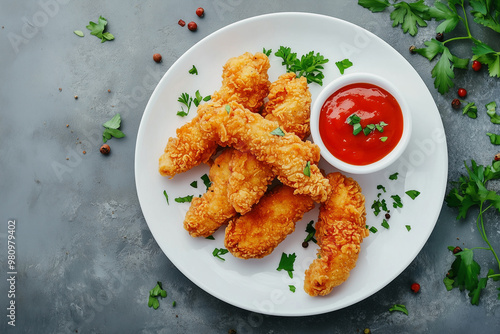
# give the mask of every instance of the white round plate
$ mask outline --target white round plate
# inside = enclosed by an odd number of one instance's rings
[[[429,91],[415,70],[399,53],[373,34],[353,24],[331,17],[305,13],[277,13],[250,18],[227,26],[200,41],[175,62],[158,84],[147,105],[139,128],[135,156],[135,172],[137,192],[142,210],[149,227],[158,244],[169,259],[184,275],[205,291],[226,302],[247,310],[270,315],[299,316],[319,314],[344,308],[371,296],[397,277],[414,259],[426,242],[436,223],[443,201],[447,177],[447,150],[444,130],[437,108]],[[222,67],[229,58],[245,53],[272,49],[270,75],[271,82],[286,70],[274,53],[281,45],[289,47],[300,56],[311,51],[318,52],[330,60],[324,68],[324,85],[341,75],[334,62],[348,58],[353,64],[345,73],[366,72],[383,76],[398,87],[407,100],[413,116],[412,140],[402,157],[391,166],[380,172],[355,177],[361,186],[366,197],[367,225],[377,227],[378,233],[372,233],[363,241],[359,259],[348,280],[325,297],[311,297],[303,291],[304,272],[315,257],[317,247],[312,241],[306,250],[301,245],[307,234],[305,228],[308,222],[317,219],[318,207],[306,214],[293,233],[270,255],[262,259],[242,260],[226,253],[224,262],[211,254],[215,248],[224,248],[224,228],[214,234],[215,240],[191,237],[183,228],[183,220],[190,203],[176,203],[173,198],[189,195],[198,196],[207,190],[199,177],[208,172],[207,166],[200,166],[169,179],[158,174],[158,159],[162,153],[169,137],[175,136],[175,130],[196,115],[194,106],[187,117],[179,117],[175,113],[182,108],[177,99],[184,91],[192,96],[198,89],[203,96],[211,94],[221,86]],[[381,226],[383,213],[376,217],[370,207],[380,192],[391,210],[390,229]],[[293,279],[285,272],[276,270],[283,252],[296,254]],[[400,195],[404,208],[392,208],[392,195]],[[316,84],[309,84],[313,100],[322,88]],[[421,194],[413,200],[404,193],[409,190],[417,190]],[[187,73],[194,64],[198,70],[198,76]],[[398,172],[398,180],[389,180],[389,175]],[[333,170],[329,165],[319,164],[328,172]],[[193,188],[189,183],[198,180],[198,188]],[[376,187],[385,186],[386,194]],[[289,285],[297,287],[295,292],[290,291]],[[168,205],[163,191],[169,198]]]

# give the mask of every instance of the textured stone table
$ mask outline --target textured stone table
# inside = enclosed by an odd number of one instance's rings
[[[487,165],[498,151],[484,134],[496,131],[481,107],[492,100],[499,102],[500,80],[488,77],[486,72],[463,71],[457,75],[456,85],[467,87],[470,96],[482,110],[478,119],[472,120],[451,109],[450,102],[455,96],[455,91],[441,96],[434,87],[429,60],[407,52],[410,45],[418,45],[434,36],[435,21],[414,38],[391,26],[388,12],[373,14],[353,1],[247,1],[239,0],[183,1],[77,1],[61,0],[15,1],[0,0],[0,271],[1,333],[226,333],[232,329],[240,333],[360,333],[367,327],[374,333],[495,333],[500,325],[500,305],[495,284],[491,284],[483,293],[479,307],[470,305],[467,295],[456,290],[447,292],[441,280],[452,262],[447,245],[470,247],[483,245],[475,226],[476,211],[463,221],[455,221],[457,211],[444,205],[433,233],[417,258],[393,282],[369,298],[345,309],[317,316],[291,318],[262,315],[236,308],[211,296],[192,283],[177,270],[158,247],[141,213],[134,182],[134,156],[136,135],[145,106],[157,83],[177,58],[202,38],[231,23],[260,14],[284,11],[303,11],[323,14],[346,20],[372,31],[400,52],[415,68],[431,91],[441,114],[447,136],[449,155],[449,181],[457,180],[459,174],[464,173],[463,161],[472,159]],[[127,137],[110,141],[113,150],[109,156],[100,155],[102,123],[118,112],[123,116],[122,130]],[[147,294],[159,279],[178,305],[154,310],[147,307]],[[9,223],[15,219],[15,298],[9,297],[8,250]],[[89,21],[96,21],[100,15],[109,20],[108,29],[117,39],[102,44],[85,29]],[[499,219],[497,214],[490,214],[488,220],[491,242],[500,249]],[[177,21],[182,18],[187,22],[196,19],[199,24],[197,33],[181,33]],[[478,29],[475,33],[498,50],[500,46],[498,35]],[[478,260],[484,268],[495,266],[490,253],[478,253]],[[397,303],[405,303],[411,314],[391,313],[387,309]],[[8,325],[10,300],[15,300],[15,327]],[[409,287],[414,280],[422,286],[421,292],[414,296]],[[206,16],[198,20],[194,12],[199,5],[205,8]],[[164,56],[161,65],[152,62],[152,55],[158,51]],[[84,39],[74,35],[73,30],[85,31]]]

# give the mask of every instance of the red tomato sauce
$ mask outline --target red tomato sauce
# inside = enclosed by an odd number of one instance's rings
[[[319,131],[326,148],[338,159],[353,165],[367,165],[375,162],[383,158],[393,150],[401,138],[403,131],[403,114],[397,101],[389,92],[373,84],[361,83],[354,83],[346,86],[333,93],[325,102],[321,110],[319,122]],[[347,119],[354,113],[361,118],[360,123],[363,129],[369,124],[378,124],[383,121],[387,124],[381,133],[376,129],[365,135],[362,131],[356,135],[353,134],[353,125],[349,124]],[[382,137],[387,137],[386,141],[381,141]]]

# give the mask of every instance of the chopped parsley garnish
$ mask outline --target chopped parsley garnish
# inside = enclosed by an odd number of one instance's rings
[[[396,311],[401,312],[407,315],[408,315],[408,311],[405,306],[406,305],[400,304],[396,304],[390,308],[389,309],[390,312],[392,312]]]
[[[382,190],[385,194],[386,192],[386,190],[384,186],[382,185],[377,185],[377,190]]]
[[[121,131],[120,132],[119,128],[121,125],[121,117],[119,113],[117,113],[113,118],[103,124],[102,124],[105,129],[103,132],[102,136],[103,138],[103,142],[106,143],[107,141],[113,137],[118,138],[122,138],[126,135]]]
[[[167,204],[169,204],[169,200],[168,195],[165,189],[163,192],[163,193],[166,199]]]
[[[295,253],[288,255],[287,254],[283,252],[280,261],[279,265],[277,269],[279,271],[283,270],[287,271],[290,278],[293,278],[293,273],[294,269],[293,268],[296,257]]]
[[[205,185],[207,190],[208,190],[212,183],[210,180],[208,175],[206,174],[205,174],[201,176],[201,178],[204,184]]]
[[[379,137],[380,141],[384,142],[387,141],[388,137],[380,137],[380,139]]]
[[[383,219],[383,223],[382,221],[381,226],[387,229],[389,229],[390,226],[389,225],[386,219]]]
[[[375,199],[371,207],[375,216],[379,216],[377,215],[382,211],[388,211],[386,201],[385,199],[379,200],[381,199]]]
[[[77,36],[82,37],[84,37],[84,33],[83,32],[79,30],[75,30],[74,32]]]
[[[278,127],[269,133],[272,135],[283,136],[285,136],[285,134],[283,130],[282,131],[281,127]]]
[[[389,177],[390,180],[397,180],[398,178],[398,174],[400,174],[396,172],[396,173],[391,174]]]
[[[474,102],[471,102],[467,103],[463,109],[462,115],[466,115],[470,118],[475,119],[477,118],[477,114],[478,110],[477,107]]]
[[[264,47],[262,53],[263,53],[268,57],[271,55],[272,51],[272,49],[266,50]]]
[[[409,197],[413,200],[417,197],[419,196],[420,192],[416,190],[409,190],[405,192]]]
[[[316,230],[313,225],[314,223],[315,222],[311,220],[307,225],[305,231],[308,234],[304,240],[304,242],[307,242],[312,241],[317,244],[317,240],[314,238]]]
[[[101,39],[101,43],[115,39],[114,38],[114,37],[111,33],[107,32],[104,32],[105,28],[107,24],[107,20],[101,16],[100,16],[97,23],[90,21],[86,28],[91,31],[90,33],[95,36]]]
[[[196,67],[195,66],[194,64],[191,69],[190,68],[189,73],[194,75],[198,75],[198,71]]]
[[[193,100],[187,93],[182,93],[180,97],[178,98],[178,102],[179,102],[184,105],[187,109],[185,111],[183,106],[181,106],[182,111],[177,111],[177,115],[183,117],[188,115],[190,110],[191,105]]]
[[[314,51],[310,51],[309,53],[298,58],[296,53],[292,53],[290,47],[281,46],[275,54],[276,57],[282,58],[282,65],[286,65],[286,71],[289,72],[295,73],[297,77],[305,76],[309,84],[313,82],[322,85],[323,83],[324,75],[321,71],[324,69],[323,64],[327,63],[329,60],[324,58],[320,53],[314,54]]]
[[[373,226],[369,228],[369,231],[373,233],[377,233],[378,231],[378,229]]]
[[[225,259],[221,257],[223,255],[228,253],[228,250],[224,248],[215,248],[213,252],[212,253],[213,256],[218,258],[223,261],[225,261]]]
[[[406,228],[408,232],[411,230],[411,226],[409,225],[405,225]]]
[[[158,281],[156,286],[152,289],[149,291],[148,306],[153,308],[156,309],[160,306],[159,305],[158,297],[164,298],[167,296],[167,292],[162,288],[162,283]]]
[[[228,115],[230,114],[231,108],[229,104],[227,104],[226,106],[225,104],[225,109]]]
[[[173,301],[172,303],[172,307],[175,307],[176,305],[176,301]]]
[[[191,202],[193,197],[193,195],[189,195],[187,196],[174,198],[175,202],[180,203],[184,203]]]
[[[490,122],[494,124],[500,124],[500,114],[499,116],[496,112],[496,102],[493,101],[485,105],[487,109],[487,114],[490,118]]]
[[[194,188],[197,188],[197,181],[194,181],[190,183],[190,186]]]
[[[311,170],[310,161],[307,161],[306,165],[303,171],[303,174],[308,177],[312,176],[311,175]]]
[[[289,285],[289,288],[291,292],[295,293],[296,289],[297,288],[293,285]]]
[[[210,240],[215,240],[214,236],[212,235],[208,236],[204,238]]]
[[[341,74],[342,75],[344,74],[345,70],[353,65],[353,63],[348,59],[343,59],[343,60],[335,62],[335,63]]]
[[[361,131],[366,136],[367,136],[375,130],[375,129],[382,133],[384,131],[383,128],[388,125],[388,124],[382,121],[376,124],[368,124],[363,128],[361,124],[360,125],[361,119],[358,115],[354,113],[348,117],[346,121],[348,124],[353,126],[353,135],[358,135]],[[383,138],[387,138],[384,141],[388,138],[386,137]]]
[[[392,195],[391,198],[392,198],[394,202],[393,203],[393,207],[395,208],[399,208],[397,207],[402,208],[403,206],[403,204],[399,195]]]

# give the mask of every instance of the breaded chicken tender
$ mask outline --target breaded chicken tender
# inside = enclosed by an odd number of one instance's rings
[[[256,112],[260,111],[269,92],[270,83],[267,72],[270,66],[269,60],[266,55],[259,53],[254,54],[246,53],[238,57],[231,58],[224,66],[222,77],[222,87],[212,95],[211,101],[200,105],[195,118],[177,130],[175,139],[170,137],[163,154],[159,160],[159,171],[161,175],[171,177],[188,170],[208,160],[213,154],[217,147],[212,134],[204,129],[204,125],[199,123],[201,115],[209,108],[224,105],[231,101],[239,103],[250,110]]]
[[[217,142],[222,146],[230,146],[242,152],[252,153],[258,160],[268,164],[281,182],[295,189],[294,193],[308,195],[318,202],[322,202],[326,200],[331,187],[316,165],[320,158],[320,152],[318,146],[308,141],[304,142],[297,136],[291,133],[286,133],[282,136],[270,133],[279,126],[277,122],[266,120],[259,114],[252,113],[237,103],[231,102],[223,107],[211,109],[209,113],[205,113],[201,120],[202,124],[210,124],[210,128],[217,136]]]
[[[277,121],[284,130],[295,134],[303,140],[310,135],[310,117],[311,97],[306,78],[304,77],[297,78],[295,73],[287,73],[282,75],[275,81],[271,85],[268,97],[268,101],[262,114],[266,119],[270,120]]]
[[[235,256],[243,259],[256,258],[261,258],[271,253],[288,235],[294,231],[296,222],[302,219],[303,215],[314,207],[314,202],[309,196],[303,195],[293,195],[294,189],[284,185],[279,185],[265,195],[254,207],[250,212],[245,215],[233,218],[229,223],[225,231],[225,247]]]
[[[207,192],[200,197],[193,197],[190,208],[186,214],[184,222],[184,227],[192,237],[206,237],[211,235],[230,218],[237,214],[234,208],[229,204],[227,196],[227,184],[230,174],[229,164],[234,150],[229,148],[224,150],[214,161],[210,168],[209,177],[212,182]]]
[[[273,172],[271,166],[258,160],[251,153],[245,153],[235,150],[229,165],[231,173],[227,187],[227,196],[230,204],[238,213],[243,214],[249,212],[254,204],[258,202],[265,193],[268,187],[275,177]]]
[[[307,80],[303,77],[299,78],[293,73],[287,73],[282,75],[275,81],[271,84],[267,102],[262,114],[269,120],[276,121],[285,131],[293,133],[302,139],[308,136],[310,131],[309,120],[310,116],[311,96],[307,83]],[[244,214],[249,211],[253,205],[257,203],[267,189],[268,186],[275,177],[275,175],[269,165],[259,161],[251,155],[246,153],[241,155],[234,155],[231,164],[232,175],[229,182],[228,192],[229,200],[238,213]]]
[[[321,204],[318,221],[316,225],[316,237],[319,245],[318,258],[314,260],[305,273],[304,289],[311,296],[326,295],[331,292],[333,288],[343,283],[349,276],[351,270],[355,267],[360,250],[360,244],[369,233],[365,225],[366,218],[365,205],[365,199],[357,182],[339,173],[332,173],[327,175],[332,191],[326,202]]]

